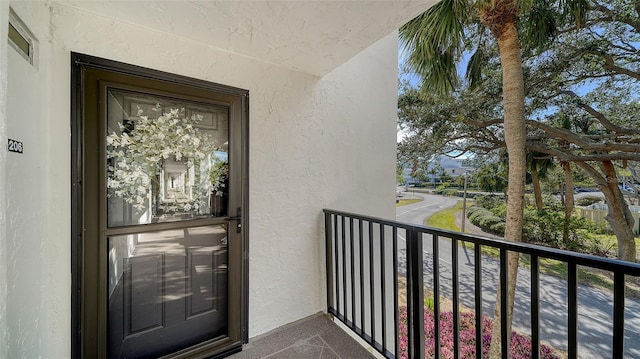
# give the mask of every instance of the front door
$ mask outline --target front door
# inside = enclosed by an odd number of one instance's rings
[[[77,83],[74,130],[74,154],[76,158],[74,191],[77,208],[77,288],[80,294],[77,304],[80,357],[141,358],[209,356],[238,348],[245,336],[246,270],[243,260],[245,249],[242,227],[246,190],[245,174],[247,97],[245,91],[78,55],[74,72]]]

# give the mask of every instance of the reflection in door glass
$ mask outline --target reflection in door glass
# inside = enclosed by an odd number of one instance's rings
[[[219,225],[134,234],[110,237],[108,243],[108,336],[109,358],[156,358],[227,334],[227,262],[227,233],[225,225]]]
[[[228,108],[196,103],[112,89],[108,91],[106,154],[107,165],[108,223],[109,227],[172,221],[211,216],[225,216],[227,212],[228,184]]]

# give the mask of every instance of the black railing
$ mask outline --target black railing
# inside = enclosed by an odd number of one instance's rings
[[[566,264],[566,279],[561,280],[566,289],[566,341],[564,350],[568,358],[578,358],[578,267],[597,269],[611,273],[613,278],[611,338],[610,353],[612,358],[628,357],[630,353],[625,353],[625,276],[640,277],[640,265],[616,260],[538,246],[480,237],[366,216],[325,209],[327,311],[343,323],[387,358],[425,358],[424,293],[425,288],[433,294],[432,304],[434,328],[440,328],[440,309],[446,296],[451,303],[453,319],[453,358],[460,358],[459,318],[461,306],[474,308],[475,328],[482,328],[483,310],[488,298],[482,298],[487,285],[500,288],[501,294],[507,291],[507,258],[510,251],[527,256],[530,278],[525,287],[529,294],[531,358],[540,358],[541,341],[540,292],[540,259],[550,259]],[[460,248],[466,253],[468,262],[473,265],[472,289],[466,290],[466,303],[461,303],[461,276],[459,258]],[[404,343],[399,336],[399,277],[406,283],[407,337]],[[498,273],[488,273],[499,276],[498,283],[483,283],[488,271],[483,272],[483,262],[497,262]],[[505,334],[507,327],[507,296],[501,295],[501,332]],[[445,294],[441,283],[442,271],[450,268],[452,289]],[[477,359],[482,357],[483,339],[482,330],[475,330],[475,351]],[[502,358],[509,358],[508,337],[501,335]],[[442,258],[442,248],[450,242],[440,242],[442,237],[450,240],[451,258]],[[482,256],[483,247],[493,248],[499,252],[498,258]],[[440,330],[434,330],[433,343],[441,343]],[[432,356],[440,359],[440,345],[434,345]],[[461,242],[473,245],[473,256],[468,255],[467,249]],[[630,330],[627,339],[636,335]],[[471,288],[471,284],[465,282],[466,288]]]

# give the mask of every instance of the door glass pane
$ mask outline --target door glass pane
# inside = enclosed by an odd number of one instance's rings
[[[212,216],[227,216],[228,182],[228,108],[214,105],[197,103],[121,90],[111,89],[107,93],[107,123],[106,144],[108,212],[107,221],[108,227],[164,222]]]
[[[108,358],[156,357],[174,352],[227,334],[227,262],[227,225],[216,225],[108,237]]]

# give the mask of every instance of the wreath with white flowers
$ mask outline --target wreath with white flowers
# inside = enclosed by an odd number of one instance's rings
[[[124,124],[119,124],[121,134],[114,132],[106,137],[108,158],[109,158],[107,186],[110,195],[118,197],[130,204],[138,211],[145,210],[153,193],[151,192],[154,185],[159,188],[159,176],[162,172],[163,162],[170,158],[180,161],[185,161],[187,168],[201,165],[216,148],[210,135],[199,130],[195,125],[203,120],[201,115],[186,117],[184,109],[173,109],[152,120],[146,116],[141,116],[135,122],[133,128],[130,132]],[[209,177],[201,176],[205,178],[196,178],[192,191],[192,198],[163,204],[165,212],[184,212],[199,213],[207,202],[212,186]],[[155,110],[160,111],[158,105]]]

